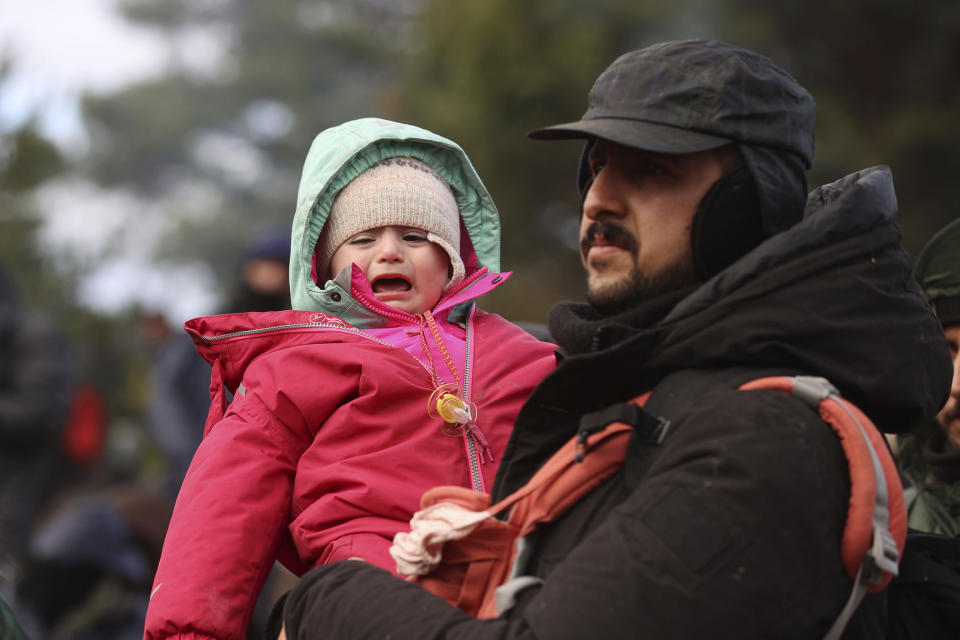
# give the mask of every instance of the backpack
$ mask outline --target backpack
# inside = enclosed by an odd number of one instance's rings
[[[582,417],[578,434],[563,445],[521,488],[493,506],[488,495],[458,487],[437,487],[423,494],[420,511],[411,520],[411,532],[397,534],[390,552],[398,562],[398,572],[477,618],[494,618],[510,608],[519,592],[540,579],[522,575],[527,536],[543,524],[555,520],[587,493],[620,470],[632,435],[656,446],[667,436],[670,423],[641,409],[650,397],[652,392]],[[839,638],[846,624],[867,592],[879,592],[896,576],[906,536],[906,513],[899,475],[882,435],[859,409],[841,398],[835,388],[822,377],[764,377],[741,385],[739,390],[774,389],[806,401],[836,432],[849,465],[851,488],[850,504],[840,549],[844,567],[853,584],[849,600],[825,637],[831,639]],[[494,516],[507,513],[502,521]]]

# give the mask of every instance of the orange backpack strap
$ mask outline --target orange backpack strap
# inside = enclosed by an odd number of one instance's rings
[[[640,407],[651,394],[647,393],[627,403],[621,403],[582,417],[577,434],[556,451],[526,484],[496,504],[490,505],[488,495],[457,487],[437,487],[424,494],[421,505],[411,524],[417,530],[418,519],[434,516],[427,511],[461,506],[465,511],[455,517],[465,523],[470,532],[461,537],[451,529],[453,535],[442,532],[442,558],[439,565],[425,574],[412,575],[408,578],[477,618],[493,618],[511,606],[516,594],[539,579],[522,575],[525,564],[525,537],[543,524],[557,519],[579,500],[622,468],[631,436],[655,442],[661,441],[670,423],[645,413]],[[390,551],[399,564],[420,571],[419,558],[436,554],[437,549],[431,538],[431,522],[423,528],[425,536],[418,531],[398,534]],[[470,512],[487,517],[475,524]],[[503,520],[492,517],[501,513],[508,514]]]
[[[841,398],[837,390],[824,378],[808,376],[761,378],[742,385],[741,390],[768,389],[780,390],[802,400],[818,412],[822,420],[831,426],[838,436],[849,466],[850,482],[850,502],[841,545],[841,557],[846,571],[854,585],[847,603],[825,637],[829,639],[839,638],[849,619],[866,593],[881,591],[898,572],[898,564],[906,541],[907,517],[902,487],[894,460],[883,438],[870,419],[855,406]]]
[[[524,575],[528,549],[526,537],[541,525],[556,520],[584,496],[622,469],[630,439],[638,438],[650,444],[660,444],[669,429],[670,422],[650,414],[641,409],[652,394],[648,392],[625,403],[619,403],[581,417],[577,435],[566,442],[537,472],[528,483],[489,510],[494,513],[511,508],[505,523],[517,530],[517,542],[510,551],[509,561],[503,565],[478,613],[478,618],[495,617],[512,608],[518,593],[541,580]]]
[[[506,521],[520,526],[520,535],[525,536],[540,524],[557,519],[582,497],[618,471],[623,465],[629,441],[635,430],[643,437],[660,443],[670,423],[652,416],[641,409],[649,396],[649,392],[626,403],[622,403],[582,416],[577,436],[567,441],[534,475],[525,485],[489,509],[491,515],[512,508]]]

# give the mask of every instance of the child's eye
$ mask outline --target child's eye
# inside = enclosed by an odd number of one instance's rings
[[[403,235],[403,239],[408,242],[419,242],[426,241],[427,237],[425,233],[417,231],[419,232],[408,232]]]
[[[353,245],[363,245],[368,244],[374,241],[372,237],[365,235],[359,235],[355,236],[348,241],[348,244]]]

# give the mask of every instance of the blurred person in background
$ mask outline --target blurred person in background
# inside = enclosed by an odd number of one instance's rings
[[[55,490],[66,461],[62,439],[70,411],[75,375],[75,363],[64,337],[47,316],[38,310],[28,308],[20,303],[9,272],[0,265],[0,594],[9,593],[16,578],[17,566],[26,549],[32,525]]]
[[[290,309],[289,268],[290,244],[290,231],[271,229],[258,235],[247,246],[240,269],[240,278],[227,306],[226,313],[277,311]]]
[[[145,311],[140,318],[141,339],[150,351],[152,360],[150,370],[149,395],[145,416],[147,429],[162,453],[165,468],[162,484],[172,506],[190,462],[201,439],[203,426],[209,405],[209,389],[210,366],[198,355],[191,339],[182,329],[173,327],[161,311]]]
[[[25,553],[16,591],[16,606],[22,622],[32,640],[140,640],[150,591],[150,583],[156,568],[172,506],[167,498],[148,484],[130,482],[77,492],[65,497],[39,521]]]
[[[950,396],[935,420],[917,433],[899,438],[898,455],[903,472],[910,486],[905,489],[908,505],[909,523],[912,528],[927,532],[955,536],[960,535],[960,350],[960,227],[960,218],[944,227],[932,237],[917,259],[915,267],[915,275],[942,325],[950,347],[954,366]]]

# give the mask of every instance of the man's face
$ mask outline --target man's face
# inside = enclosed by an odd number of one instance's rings
[[[954,324],[946,327],[944,331],[950,347],[954,367],[953,378],[949,397],[946,404],[937,417],[939,424],[946,432],[949,440],[955,447],[960,448],[960,352],[957,347],[960,343],[960,324]]]
[[[587,273],[588,298],[593,305],[604,310],[618,309],[636,300],[643,300],[697,282],[692,260],[691,237],[692,222],[700,202],[712,184],[722,176],[723,170],[719,156],[712,150],[690,154],[664,154],[641,151],[597,138],[588,157],[593,181],[584,200],[580,231],[581,258]]]

